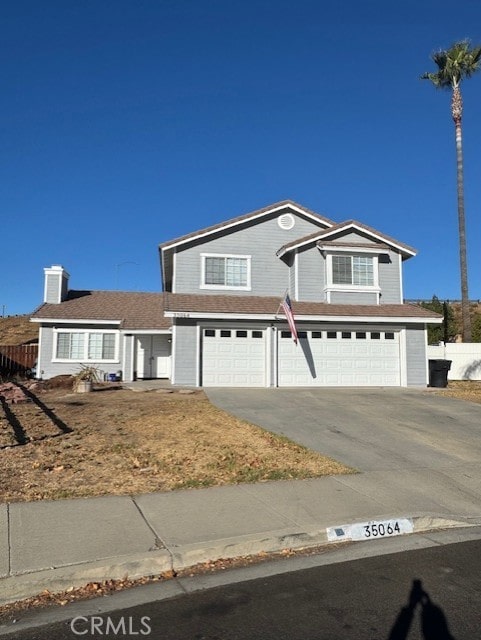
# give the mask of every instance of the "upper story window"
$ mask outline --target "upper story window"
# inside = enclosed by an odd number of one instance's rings
[[[333,302],[333,294],[357,294],[352,300],[359,301],[358,294],[369,294],[371,303],[375,300],[375,304],[380,304],[381,290],[379,284],[379,256],[376,252],[348,249],[336,249],[331,252],[324,250],[326,262],[326,277],[324,289],[327,302]],[[344,297],[342,301],[347,303],[349,297]],[[339,300],[339,296],[334,299]]]
[[[67,331],[56,331],[55,352],[54,360],[66,360],[82,362],[89,361],[101,362],[102,361],[115,361],[118,359],[117,352],[117,338],[118,334],[113,332]]]
[[[234,289],[251,290],[250,273],[250,264],[251,260],[250,256],[207,254],[202,254],[202,271],[201,288],[214,289]]]
[[[340,285],[370,286],[374,286],[374,260],[372,256],[362,256],[332,255],[332,283]]]

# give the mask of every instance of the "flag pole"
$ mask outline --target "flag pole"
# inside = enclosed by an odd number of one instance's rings
[[[282,308],[282,301],[281,301],[278,306],[278,308],[275,314],[275,318],[277,318],[279,316],[279,312]],[[288,293],[288,289],[286,289],[284,294],[281,300],[284,300],[287,293]]]
[[[298,337],[297,330],[293,313],[292,308],[292,304],[287,289],[280,305],[286,317],[291,333],[294,342],[297,347],[298,341]]]

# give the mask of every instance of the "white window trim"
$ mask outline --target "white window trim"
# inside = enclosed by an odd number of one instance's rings
[[[53,347],[52,362],[59,363],[88,363],[111,364],[119,362],[119,332],[114,330],[80,329],[54,328],[53,333]],[[113,359],[88,359],[88,339],[85,340],[84,349],[84,357],[79,359],[60,358],[56,358],[58,342],[58,335],[61,333],[70,333],[93,334],[113,334],[115,337],[115,354]]]
[[[333,284],[333,276],[332,257],[337,254],[337,250],[335,250],[326,254],[326,275],[327,283],[324,289],[327,295],[327,301],[330,302],[330,293],[336,291],[360,293],[358,292],[375,293],[377,296],[377,302],[378,304],[381,291],[379,284],[379,263],[377,255],[372,255],[373,265],[373,285],[338,284]],[[357,251],[350,250],[349,256],[354,257],[357,255]]]
[[[226,254],[208,253],[201,253],[201,270],[200,289],[215,290],[227,290],[238,291],[240,290],[251,291],[251,255]],[[220,285],[210,284],[205,284],[205,267],[206,259],[211,257],[218,258],[226,258],[245,259],[247,263],[247,285],[243,286]]]

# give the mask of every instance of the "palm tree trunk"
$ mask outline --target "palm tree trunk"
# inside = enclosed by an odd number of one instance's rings
[[[462,129],[461,125],[462,113],[462,99],[459,86],[453,87],[452,104],[452,114],[455,125],[456,155],[457,159],[457,191],[458,213],[459,244],[461,286],[462,333],[463,342],[471,342],[471,325],[468,289],[467,260],[464,196],[463,152],[462,145]]]

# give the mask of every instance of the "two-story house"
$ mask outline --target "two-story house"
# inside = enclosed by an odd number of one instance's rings
[[[284,201],[159,245],[163,293],[69,290],[67,271],[56,265],[45,269],[44,303],[33,313],[32,321],[40,323],[38,375],[45,378],[78,371],[81,363],[95,364],[107,374],[120,372],[125,382],[141,378],[169,378],[175,386],[404,386],[428,384],[426,324],[442,322],[439,316],[415,305],[403,304],[402,263],[416,254],[414,249],[353,219],[338,224],[292,201]],[[297,344],[293,339],[281,303],[286,293],[290,295],[298,336]]]

